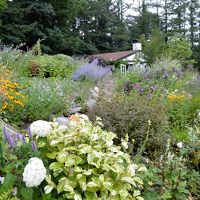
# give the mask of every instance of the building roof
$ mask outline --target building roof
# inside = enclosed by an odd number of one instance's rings
[[[90,58],[95,57],[99,58],[107,62],[112,61],[117,61],[125,58],[138,52],[139,51],[122,51],[120,52],[107,53],[99,54],[91,55]]]

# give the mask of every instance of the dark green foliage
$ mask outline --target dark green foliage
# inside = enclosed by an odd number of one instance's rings
[[[155,62],[156,58],[160,58],[164,56],[167,57],[174,59],[179,59],[182,63],[183,65],[192,64],[194,63],[194,60],[192,60],[192,51],[190,46],[188,42],[185,38],[183,38],[176,36],[172,37],[166,42],[165,43],[165,38],[163,34],[157,30],[153,30],[150,40],[146,40],[144,36],[144,34],[140,39],[143,45],[143,53],[144,53],[147,64],[151,65]]]
[[[163,49],[165,46],[164,36],[157,30],[154,30],[151,37],[150,41],[145,39],[145,37],[146,36],[142,35],[141,39],[140,39],[143,46],[143,54],[144,52],[146,62],[150,65],[151,64],[155,62],[156,58],[158,58],[162,56]]]

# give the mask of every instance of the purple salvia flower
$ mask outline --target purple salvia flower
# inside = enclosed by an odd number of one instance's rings
[[[18,133],[17,135],[17,139],[23,142],[23,143],[27,142],[25,140],[25,138],[24,134],[22,134]]]
[[[15,143],[14,138],[10,135],[9,139],[8,137],[8,142],[11,148],[12,146],[14,148],[15,147]]]
[[[24,134],[22,134],[22,142],[25,143],[26,143],[26,140]]]
[[[17,139],[21,141],[22,141],[22,134],[18,133],[17,134]]]
[[[88,77],[89,78],[94,79],[98,79],[102,78],[110,72],[110,68],[106,67],[101,60],[94,58],[96,59],[91,60],[89,63],[82,66],[73,74],[72,79],[72,80],[76,81],[80,79]]]
[[[33,137],[29,126],[28,130],[29,138],[30,139],[31,139],[32,141]]]
[[[33,151],[37,151],[37,147],[35,141],[32,141],[32,149]]]
[[[7,141],[8,139],[8,137],[7,133],[6,128],[7,127],[3,126],[2,131],[6,139]]]

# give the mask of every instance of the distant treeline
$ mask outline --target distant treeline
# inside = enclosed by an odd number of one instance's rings
[[[6,44],[12,44],[17,45],[24,42],[29,47],[33,46],[39,39],[44,39],[41,44],[44,51],[53,54],[57,53],[74,54],[91,54],[99,52],[107,52],[123,50],[127,50],[131,48],[131,42],[139,40],[143,34],[147,40],[151,38],[152,30],[157,29],[164,35],[166,42],[171,36],[179,34],[190,42],[194,58],[198,61],[200,53],[200,6],[198,0],[140,0],[135,8],[132,8],[134,13],[138,13],[136,16],[132,15],[127,15],[127,9],[134,5],[129,5],[122,0],[48,0],[11,0],[13,1],[0,0],[1,24],[1,41]]]

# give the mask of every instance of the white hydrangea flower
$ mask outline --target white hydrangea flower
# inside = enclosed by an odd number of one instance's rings
[[[34,187],[39,186],[44,179],[45,179],[46,175],[46,168],[44,166],[43,161],[36,157],[34,157],[30,159],[28,163],[24,169],[23,176],[23,180],[25,183],[27,187]]]
[[[41,120],[40,120],[33,122],[30,126],[30,131],[32,135],[36,135],[40,137],[46,137],[52,130],[52,128],[49,122]]]

